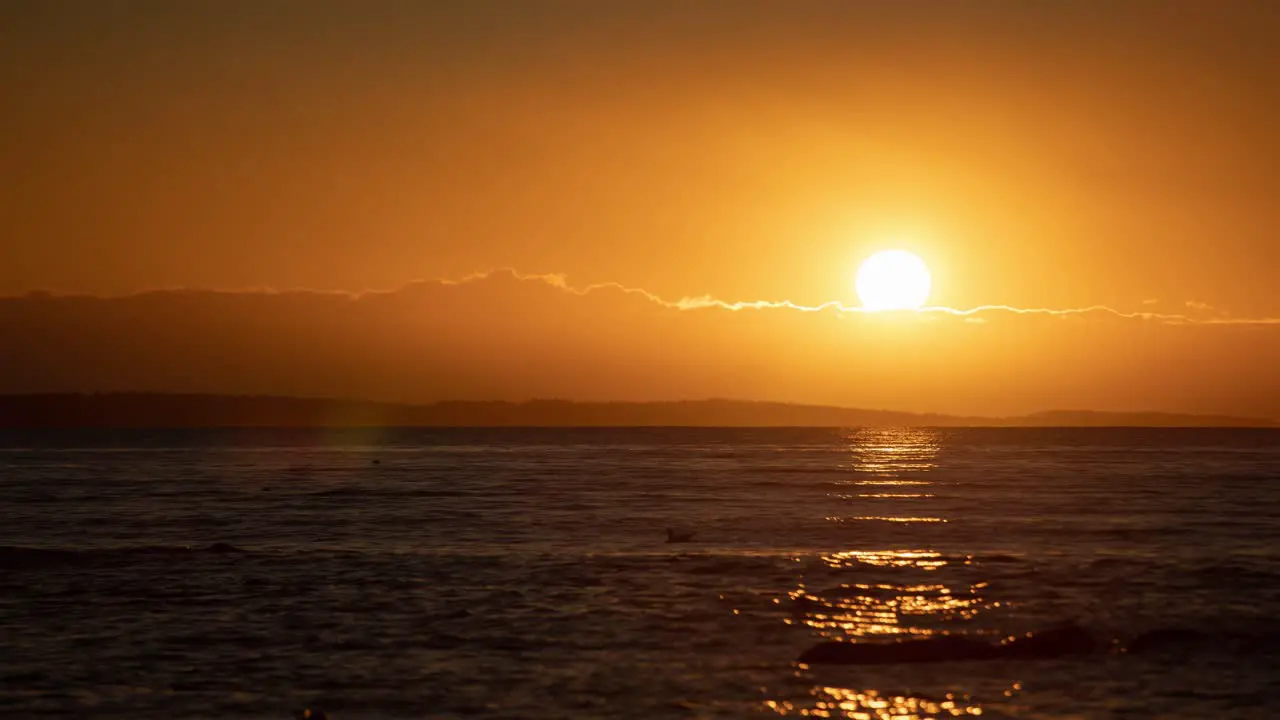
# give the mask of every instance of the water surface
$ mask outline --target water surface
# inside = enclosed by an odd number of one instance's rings
[[[1280,680],[1270,642],[1280,633],[1280,432],[1241,430],[988,429],[946,430],[710,429],[468,430],[42,432],[0,434],[0,638],[0,715],[10,717],[175,718],[286,718],[295,707],[321,707],[337,718],[493,717],[497,718],[984,717],[1036,718],[1273,717],[1280,711]],[[875,642],[953,634],[998,640],[1062,623],[1084,626],[1103,647],[1091,655],[1055,659],[845,667],[798,665],[799,653],[823,639]],[[1202,638],[1150,656],[1121,651],[1132,639],[1152,630],[1193,630]],[[666,544],[667,528],[697,532],[690,543]],[[209,552],[212,543],[229,543],[248,552]]]

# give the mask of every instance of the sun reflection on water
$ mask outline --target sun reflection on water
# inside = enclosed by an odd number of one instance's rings
[[[808,630],[815,642],[891,643],[952,634],[964,623],[973,632],[973,622],[987,610],[1002,606],[983,597],[988,583],[972,581],[967,572],[958,579],[951,570],[974,564],[974,557],[966,553],[945,553],[924,544],[886,549],[841,549],[819,554],[821,572],[773,602],[790,608],[781,622]],[[841,523],[924,525],[948,523],[947,518],[913,509],[934,507],[936,494],[915,489],[935,485],[943,434],[929,429],[862,429],[844,436],[851,459],[840,467],[852,473],[834,484],[866,488],[861,492],[832,492],[827,495],[836,504],[857,507],[855,512],[827,515],[826,522]],[[983,703],[943,685],[937,692],[900,691],[862,685],[842,687],[822,672],[799,664],[796,675],[814,680],[806,696],[776,697],[764,703],[767,709],[783,716],[887,720],[983,716]],[[1002,697],[1009,697],[1022,687],[1016,682]],[[930,531],[917,537],[916,543],[936,536]],[[838,584],[831,584],[827,574],[835,573]]]
[[[856,496],[862,498],[881,498],[918,499],[933,498],[934,494],[918,493],[861,493]]]
[[[847,439],[852,459],[849,468],[858,473],[892,477],[906,473],[926,472],[937,468],[936,459],[941,447],[941,434],[934,430],[914,428],[886,429],[865,428],[848,434]]]
[[[939,552],[923,549],[902,549],[898,550],[853,550],[824,554],[821,558],[826,565],[833,568],[850,568],[862,564],[880,567],[909,567],[932,571],[947,565],[951,560],[946,558]],[[966,565],[971,562],[971,558],[965,557],[963,561]]]
[[[790,701],[766,701],[765,706],[783,716],[792,716],[826,718],[846,718],[850,720],[922,720],[926,718],[974,716],[983,715],[983,708],[967,694],[947,693],[938,699],[912,694],[884,693],[871,689],[860,690],[831,686],[819,686],[812,689],[813,702],[811,707],[801,707]]]
[[[832,639],[905,634],[923,636],[939,634],[938,628],[913,621],[918,620],[936,624],[973,619],[987,605],[979,593],[987,583],[970,584],[959,592],[942,583],[858,583],[845,584],[819,593],[809,592],[803,585],[789,593],[803,624],[815,630],[823,639]],[[864,564],[880,567],[911,569],[931,572],[954,562],[937,552],[925,550],[887,550],[883,551],[849,551],[824,555],[822,560],[832,569],[845,569]],[[968,565],[972,560],[966,557],[955,562]]]
[[[846,639],[882,636],[929,636],[943,634],[938,628],[924,623],[952,622],[973,619],[986,605],[976,585],[959,594],[942,584],[904,585],[859,583],[842,587],[819,596],[801,588],[788,593],[795,607],[799,608],[800,622],[816,631],[816,635],[824,639]]]
[[[918,476],[936,469],[941,437],[938,432],[924,429],[863,429],[845,436],[852,461],[843,467],[864,477],[858,479],[837,481],[838,485],[851,485],[889,488],[933,485],[932,481]],[[832,522],[946,523],[943,517],[916,515],[867,513],[847,516],[830,515],[825,519]],[[847,502],[929,499],[935,496],[931,493],[886,492],[857,493],[835,492],[828,495],[833,498]],[[866,479],[867,474],[875,479]]]
[[[914,480],[859,480],[852,483],[859,486],[910,486],[931,485],[932,483],[928,481]]]
[[[943,518],[928,516],[894,516],[863,515],[859,516],[839,517],[841,516],[828,516],[825,520],[833,522],[842,522],[875,521],[897,523],[944,523],[948,521]]]

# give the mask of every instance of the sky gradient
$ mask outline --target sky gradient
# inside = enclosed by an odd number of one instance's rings
[[[26,344],[3,390],[96,389],[298,392],[403,399],[564,397],[634,399],[728,396],[976,414],[1034,411],[1054,406],[1280,415],[1274,367],[1280,366],[1277,211],[1280,188],[1280,69],[1272,45],[1280,30],[1280,4],[1269,2],[524,2],[14,2],[0,7],[0,162],[0,319]],[[851,283],[860,258],[890,246],[916,251],[934,271],[933,305],[963,310],[984,306],[1061,311],[1102,305],[1110,310],[1061,315],[992,311],[873,317],[833,310],[695,308],[680,299],[707,297],[726,303],[858,304]],[[55,355],[72,347],[101,359],[134,346],[147,361],[110,369]],[[500,268],[564,276],[554,283],[499,272],[458,286],[438,283]],[[198,372],[201,343],[240,360]],[[546,366],[511,368],[512,347]],[[18,298],[31,291],[84,294],[79,299]],[[274,322],[292,334],[253,335]],[[153,293],[180,287],[220,292]]]

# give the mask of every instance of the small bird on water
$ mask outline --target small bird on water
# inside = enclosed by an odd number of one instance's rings
[[[296,720],[331,720],[327,714],[322,710],[307,708],[302,709],[297,709],[293,711],[293,715]]]

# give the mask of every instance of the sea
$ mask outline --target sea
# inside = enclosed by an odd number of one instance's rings
[[[370,718],[857,718],[1276,718],[1280,708],[1280,431],[1233,429],[605,429],[360,429],[303,429],[4,431],[0,445],[0,718]],[[1005,653],[916,661],[878,652],[883,646],[960,637],[986,648],[1065,626],[1097,643],[1084,650],[1033,656]],[[858,665],[800,662],[807,650],[831,642],[878,646]]]

